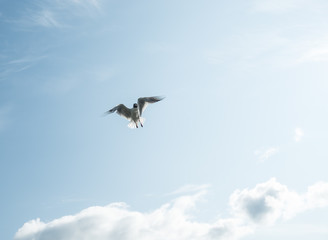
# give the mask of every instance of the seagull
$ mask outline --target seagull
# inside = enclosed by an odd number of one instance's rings
[[[164,99],[164,97],[154,96],[152,97],[142,97],[138,98],[138,103],[134,103],[132,108],[131,109],[127,107],[123,104],[120,104],[111,109],[104,113],[107,115],[115,112],[119,115],[125,118],[131,122],[128,125],[129,128],[138,128],[138,123],[140,123],[140,126],[143,127],[143,122],[144,124],[145,119],[141,117],[143,112],[149,103],[154,103],[160,101]]]

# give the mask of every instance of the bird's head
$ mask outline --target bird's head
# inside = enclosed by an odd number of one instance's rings
[[[134,103],[133,106],[133,108],[137,108],[138,107],[137,103]]]

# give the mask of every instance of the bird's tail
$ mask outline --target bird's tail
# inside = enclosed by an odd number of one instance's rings
[[[137,128],[136,125],[136,124],[132,119],[129,124],[127,126],[132,129]],[[141,122],[139,123],[144,124],[145,120],[145,118],[141,117],[140,117],[138,122],[137,123]],[[140,124],[139,127],[141,127]]]
[[[141,124],[145,124],[144,123],[146,119],[142,117],[140,117],[139,120]]]
[[[136,128],[136,125],[134,121],[132,119],[129,124],[127,126],[132,129]]]

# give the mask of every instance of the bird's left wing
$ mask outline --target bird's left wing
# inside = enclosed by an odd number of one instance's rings
[[[165,98],[163,97],[156,96],[152,97],[143,97],[138,99],[138,104],[139,112],[140,116],[141,116],[143,112],[149,103],[154,103],[162,100],[163,99]]]
[[[131,119],[131,110],[128,108],[123,104],[120,104],[115,107],[107,111],[106,114],[114,113],[115,112],[121,116],[124,117],[129,120]]]

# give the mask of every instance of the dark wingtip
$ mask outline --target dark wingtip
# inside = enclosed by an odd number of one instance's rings
[[[160,101],[164,99],[166,97],[164,96],[155,96],[154,98],[158,101]]]
[[[108,115],[109,114],[113,113],[113,111],[109,110],[105,112],[102,114],[102,117],[104,117]]]
[[[109,111],[105,112],[100,116],[103,117],[104,117],[108,115],[109,113],[107,112]]]

